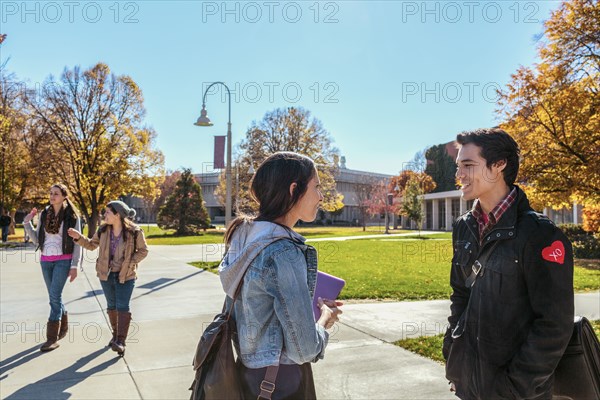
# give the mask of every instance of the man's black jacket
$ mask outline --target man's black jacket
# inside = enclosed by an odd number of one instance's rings
[[[485,236],[480,245],[477,221],[470,211],[456,220],[453,226],[453,243],[454,253],[451,272],[451,313],[448,330],[444,339],[444,355],[446,359],[446,377],[455,384],[458,396],[463,399],[550,399],[552,393],[553,373],[571,337],[574,314],[572,246],[562,232],[547,218],[533,212],[523,191],[517,187],[517,197],[514,204],[505,212],[492,230]],[[476,259],[484,260],[489,252],[489,258],[473,286],[467,287],[465,281],[472,271],[471,267]],[[461,318],[460,328],[452,332]]]

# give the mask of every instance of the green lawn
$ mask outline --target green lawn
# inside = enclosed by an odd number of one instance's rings
[[[224,236],[224,230],[210,229],[200,235],[182,236],[174,236],[174,230],[164,230],[154,225],[148,226],[141,223],[140,227],[144,232],[148,244],[153,245],[174,245],[205,244],[222,243]],[[375,226],[369,227],[363,232],[362,227],[336,227],[330,226],[324,227],[315,226],[311,227],[300,227],[296,228],[297,232],[309,239],[345,236],[375,235],[384,233],[384,228]],[[12,235],[8,240],[17,241],[22,241],[24,233],[22,228],[16,228],[16,235]],[[391,230],[391,233],[406,233],[411,231],[399,230]],[[87,226],[84,232],[87,233]]]
[[[452,254],[451,239],[438,239],[446,234],[439,234],[425,240],[403,239],[405,238],[364,239],[340,242],[327,241],[313,243],[319,252],[319,269],[346,280],[346,286],[343,290],[340,297],[344,299],[381,299],[408,300],[431,299],[448,299],[451,292],[449,284],[449,271]],[[574,273],[574,287],[576,291],[586,291],[600,289],[600,271],[576,267]]]
[[[443,333],[435,336],[424,336],[416,338],[405,339],[394,342],[394,344],[407,350],[438,362],[444,364],[445,362],[442,352],[443,340]]]
[[[22,242],[24,239],[24,228],[22,228],[22,225],[17,225],[19,226],[15,228],[15,233],[16,234],[12,235],[9,234],[8,240],[11,241],[15,241]]]
[[[600,269],[588,269],[578,266],[578,262],[576,260],[574,271],[574,290],[577,292],[581,292],[597,290],[600,288]]]
[[[593,327],[595,332],[599,339],[600,339],[600,320],[594,320],[596,321],[591,321],[591,323]]]
[[[442,353],[443,334],[438,335],[414,338],[401,340],[394,342],[395,345],[402,347],[410,351],[420,355],[434,360],[443,364],[444,360]],[[594,320],[596,321],[591,321],[591,323],[597,336],[600,341],[600,320]]]
[[[209,244],[222,243],[224,235],[223,231],[212,230],[208,230],[204,233],[200,235],[188,236],[174,236],[172,231],[163,231],[159,228],[150,226],[149,233],[147,227],[142,227],[148,244],[151,245],[177,245],[200,244]]]
[[[341,299],[383,299],[408,300],[449,298],[450,288],[448,284],[450,262],[452,255],[452,248],[450,240],[425,240],[385,238],[381,240],[365,239],[340,242],[318,242],[314,243],[319,253],[319,269],[346,280],[346,286],[340,295]]]
[[[372,226],[366,227],[366,231],[363,231],[362,227],[345,227],[323,226],[324,227],[316,226],[311,227],[297,227],[293,229],[308,239],[317,238],[351,236],[375,235],[384,234],[384,227]],[[407,233],[412,231],[402,230],[396,230],[390,229],[391,234],[400,233]]]
[[[188,264],[192,265],[196,267],[204,269],[207,271],[218,275],[218,267],[220,263],[221,262],[205,262],[200,261],[196,262],[192,262]]]
[[[173,236],[174,230],[163,230],[155,226],[149,226],[140,225],[146,235],[148,244],[161,245],[207,244],[212,243],[223,243],[224,230],[208,230],[203,235],[191,236]],[[367,227],[367,230],[363,232],[361,227],[330,227],[299,227],[294,229],[299,233],[308,239],[347,236],[375,235],[384,233],[383,228],[373,227]],[[395,230],[391,230],[392,233],[406,233],[411,231]]]
[[[429,236],[425,239],[386,238],[380,239],[362,239],[347,241],[326,241],[313,243],[319,253],[319,269],[346,280],[346,286],[340,295],[340,299],[382,299],[403,300],[448,299],[451,293],[449,282],[449,272],[452,253],[451,240],[443,238],[448,235],[444,233]],[[574,275],[574,289],[579,292],[600,289],[600,269],[593,270],[576,267]],[[209,263],[196,262],[195,266],[216,271],[216,267]]]

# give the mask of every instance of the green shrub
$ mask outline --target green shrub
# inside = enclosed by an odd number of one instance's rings
[[[589,259],[600,259],[600,235],[593,235],[589,234],[591,235],[580,236],[577,240],[573,242],[574,255],[576,258]]]
[[[600,259],[600,235],[586,232],[581,224],[561,224],[559,227],[571,242],[573,246],[574,257],[584,259]]]
[[[558,226],[561,230],[567,237],[570,241],[573,241],[577,236],[582,235],[586,235],[588,234],[583,228],[582,224],[576,224],[571,223],[567,224],[561,224]]]

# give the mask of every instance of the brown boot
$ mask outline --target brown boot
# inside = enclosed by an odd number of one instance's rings
[[[112,330],[112,337],[110,341],[107,346],[111,348],[113,344],[116,340],[117,336],[118,318],[118,314],[116,310],[107,310],[107,312]]]
[[[120,312],[119,310],[118,314],[117,335],[117,339],[112,345],[112,350],[118,352],[122,356],[125,351],[125,343],[127,336],[130,324],[131,318],[131,312]]]
[[[66,310],[62,315],[60,326],[60,329],[58,335],[58,340],[60,340],[66,336],[68,331],[68,316]]]
[[[40,351],[45,352],[54,350],[60,346],[58,342],[57,343],[58,337],[58,333],[60,329],[61,321],[51,321],[49,320],[47,324],[47,341],[40,347]]]

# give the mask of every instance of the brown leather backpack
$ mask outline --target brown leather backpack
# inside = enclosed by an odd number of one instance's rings
[[[228,309],[226,308],[227,299],[224,303],[222,312],[214,317],[213,321],[204,331],[197,346],[196,352],[193,362],[195,373],[195,378],[190,388],[192,392],[190,400],[211,400],[216,399],[239,400],[244,398],[233,350],[232,338],[237,330],[234,322],[230,317],[241,286],[241,282]],[[260,386],[260,393],[259,398],[270,400],[275,388],[275,382],[280,365],[267,367],[265,377]]]
[[[232,333],[235,329],[230,318],[230,309],[215,316],[214,320],[204,331],[199,341],[193,363],[195,374],[195,378],[190,388],[192,392],[190,400],[219,399],[242,399],[242,393],[239,383],[239,379],[233,352],[232,339]]]

